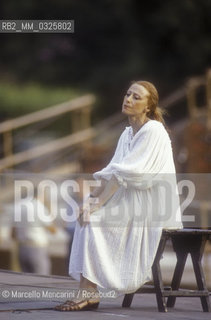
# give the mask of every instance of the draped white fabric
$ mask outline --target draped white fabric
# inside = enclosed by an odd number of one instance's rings
[[[120,293],[127,293],[134,292],[151,278],[151,267],[156,253],[163,228],[182,228],[181,216],[171,144],[168,134],[163,125],[158,121],[150,120],[133,136],[131,127],[126,127],[120,138],[114,155],[110,163],[102,170],[94,174],[94,179],[104,179],[109,180],[114,175],[119,183],[119,188],[110,200],[99,210],[92,214],[90,222],[82,227],[77,222],[72,246],[69,269],[69,273],[75,280],[80,280],[80,273],[89,280],[97,284],[100,288],[114,289]]]

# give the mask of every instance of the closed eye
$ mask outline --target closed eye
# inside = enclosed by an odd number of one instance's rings
[[[137,101],[138,100],[142,98],[138,95],[134,95],[134,97]]]
[[[133,93],[133,97],[135,98],[135,100],[143,99],[138,95]],[[127,92],[126,95],[128,97],[132,94],[129,92]]]

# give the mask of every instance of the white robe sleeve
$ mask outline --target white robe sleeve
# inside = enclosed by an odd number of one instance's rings
[[[116,149],[114,154],[109,164],[104,168],[100,171],[94,173],[94,178],[97,179],[103,178],[107,180],[110,180],[113,174],[111,169],[111,165],[114,163],[120,163],[123,159],[123,154],[124,144],[126,139],[127,131],[128,128],[126,128],[121,135],[118,141]]]
[[[159,122],[154,120],[149,122],[139,130],[131,142],[129,152],[124,156],[122,156],[124,150],[117,150],[117,155],[114,160],[111,161],[105,170],[98,172],[94,177],[99,177],[106,178],[109,174],[109,179],[113,174],[117,179],[119,183],[125,187],[133,187],[143,189],[151,187],[163,173],[175,173],[175,171],[172,153],[171,142],[167,133],[163,125]],[[119,148],[125,144],[123,140]],[[125,134],[122,138],[126,138]]]

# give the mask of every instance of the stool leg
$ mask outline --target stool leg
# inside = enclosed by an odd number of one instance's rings
[[[133,299],[134,293],[130,293],[132,294],[125,294],[124,299],[122,303],[122,307],[127,308],[129,308],[131,305]]]
[[[162,278],[160,266],[160,260],[165,247],[166,242],[167,238],[166,237],[162,237],[160,241],[160,243],[157,252],[154,262],[152,266],[152,271],[154,284],[156,295],[157,303],[159,312],[167,312],[166,302],[165,301],[165,297],[163,294],[164,291]]]
[[[188,253],[187,252],[181,253],[176,252],[177,257],[177,261],[173,277],[171,285],[172,290],[178,290],[180,285],[182,276],[184,269]],[[176,297],[174,296],[170,296],[167,300],[167,307],[174,307],[176,301]]]
[[[202,266],[201,261],[203,255],[205,244],[207,239],[204,236],[200,244],[199,250],[191,252],[191,256],[193,264],[193,266],[195,274],[198,287],[199,290],[207,290],[204,273],[203,270]],[[200,297],[202,306],[204,312],[210,312],[211,310],[210,302],[209,297],[209,293],[208,291],[207,296],[202,296]]]

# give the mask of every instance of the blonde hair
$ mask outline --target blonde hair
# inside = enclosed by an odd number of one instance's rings
[[[164,124],[165,124],[165,119],[164,121],[163,115],[166,114],[165,110],[161,109],[158,105],[159,97],[158,92],[154,85],[151,83],[147,81],[135,81],[132,83],[138,83],[136,84],[143,86],[149,92],[148,103],[150,104],[148,104],[150,111],[148,111],[146,115],[151,119],[154,120],[156,120]]]

